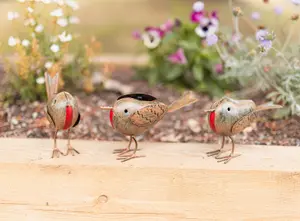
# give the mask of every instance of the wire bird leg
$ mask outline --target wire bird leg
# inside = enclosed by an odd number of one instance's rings
[[[75,156],[75,153],[80,154],[79,151],[78,151],[74,148],[71,146],[70,137],[70,128],[68,131],[68,140],[67,147],[68,147],[67,151],[65,155],[68,156],[66,155],[72,154],[72,156]]]
[[[118,156],[120,156],[133,150],[130,149],[133,137],[131,136],[130,135],[130,140],[128,145],[127,148],[117,149],[116,148],[113,152],[113,154],[118,154]]]
[[[225,144],[225,135],[224,137],[223,135],[222,140],[221,148],[216,150],[212,151],[206,153],[208,157],[215,156],[217,156],[214,158],[217,158],[222,152],[221,151],[223,148]]]
[[[57,147],[57,134],[58,130],[55,130],[54,133],[54,144],[51,158],[55,158],[54,157],[58,158],[61,156],[59,155],[64,155],[63,152],[60,151]]]
[[[122,156],[117,158],[117,160],[121,160],[121,162],[123,162],[127,161],[131,159],[145,157],[145,155],[136,155],[137,150],[138,148],[138,144],[135,138],[135,137],[132,136],[132,140],[133,139],[135,143],[135,147],[132,154],[128,155],[122,155]]]
[[[228,137],[231,139],[232,143],[232,148],[231,153],[227,156],[220,157],[216,157],[216,159],[219,159],[218,162],[224,162],[224,164],[226,164],[232,159],[237,157],[241,155],[242,154],[234,154],[235,148],[235,146],[233,138],[230,136]]]

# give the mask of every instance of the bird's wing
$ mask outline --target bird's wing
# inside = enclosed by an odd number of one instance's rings
[[[258,106],[251,112],[244,116],[236,122],[234,124],[232,127],[232,133],[238,133],[242,131],[247,127],[251,125],[250,124],[258,119],[258,112],[268,110],[282,108],[282,106],[280,105],[264,104],[259,106]]]
[[[167,106],[161,103],[157,103],[159,104],[154,104],[148,105],[142,108],[131,115],[129,119],[131,123],[137,126],[142,127],[148,127],[158,122],[164,115],[167,112],[168,108]]]
[[[231,132],[234,134],[238,133],[242,131],[258,118],[257,112],[255,111],[253,111],[242,117],[237,121],[234,123],[231,129]]]

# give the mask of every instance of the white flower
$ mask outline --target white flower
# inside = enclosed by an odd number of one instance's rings
[[[49,14],[54,17],[59,17],[63,16],[63,10],[61,8],[57,8],[59,9],[56,9]]]
[[[72,40],[72,35],[70,34],[67,35],[65,31],[63,33],[58,36],[61,42],[68,42]]]
[[[68,20],[65,18],[61,18],[57,19],[57,24],[62,27],[66,27],[68,24]]]
[[[145,33],[140,37],[144,40],[143,41],[145,46],[151,49],[153,49],[157,47],[160,43],[161,42],[161,38],[158,32],[156,31],[149,31]]]
[[[74,0],[65,0],[66,5],[67,5],[73,9],[74,10],[78,10],[79,8],[79,7],[78,3]]]
[[[203,18],[201,21],[200,25],[195,29],[196,34],[201,37],[204,38],[211,35],[215,34],[215,33],[218,29],[219,23],[217,19],[213,18],[209,19]]]
[[[46,69],[50,69],[53,65],[53,64],[54,63],[49,61],[45,63],[45,67]]]
[[[24,39],[23,41],[22,39],[22,44],[24,47],[28,47],[30,45],[30,41],[26,39]]]
[[[48,4],[51,3],[51,0],[42,0],[42,1],[44,4]]]
[[[44,26],[41,24],[40,24],[36,26],[35,30],[37,33],[41,33],[44,29]]]
[[[32,26],[36,25],[36,21],[32,18],[28,19],[27,18],[24,22],[25,27],[26,26],[31,25]]]
[[[53,44],[53,46],[52,44],[50,48],[51,50],[51,51],[55,53],[59,52],[60,48],[59,45],[55,44]]]
[[[19,39],[12,36],[10,36],[8,40],[8,45],[12,47],[16,46],[19,42],[20,44],[20,40]]]
[[[30,13],[33,13],[34,9],[30,7],[27,7],[27,11]]]
[[[200,1],[198,1],[193,4],[193,9],[195,12],[199,12],[203,10],[204,8],[204,3]]]
[[[44,84],[45,82],[45,78],[43,77],[39,77],[36,79],[36,83],[39,84]]]
[[[12,11],[8,12],[8,20],[10,20],[10,21],[18,18],[19,17],[19,13],[17,12],[10,12]]]
[[[80,20],[79,18],[75,16],[71,16],[69,19],[69,22],[72,24],[77,24],[81,21]]]

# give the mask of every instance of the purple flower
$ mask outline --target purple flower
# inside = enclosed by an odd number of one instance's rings
[[[274,12],[278,15],[281,15],[283,12],[283,8],[281,6],[277,6],[274,8]]]
[[[251,18],[254,20],[259,20],[260,18],[260,13],[258,12],[254,12],[251,14]]]
[[[208,46],[211,46],[217,43],[218,41],[218,36],[214,34],[210,35],[206,37],[206,42]]]
[[[204,17],[204,13],[201,11],[202,12],[197,12],[193,11],[190,16],[190,20],[194,23],[199,23],[202,17],[203,18]]]
[[[217,63],[214,67],[214,71],[219,74],[223,73],[223,66],[220,62],[218,65]]]
[[[208,18],[210,17],[205,17],[200,20],[200,23],[198,27],[196,27],[195,31],[197,35],[203,38],[206,38],[208,36],[215,34],[215,33],[218,29],[219,24],[218,19],[217,19],[214,17]]]
[[[176,52],[168,56],[168,59],[171,63],[176,64],[186,64],[187,62],[187,60],[185,56],[184,51],[182,48],[179,48]]]
[[[272,39],[273,41],[272,36],[268,31],[264,29],[261,29],[256,32],[256,38],[258,42],[259,40],[260,46],[265,50],[263,51],[268,51],[271,47],[272,49]]]
[[[133,31],[132,36],[133,38],[137,40],[141,39],[141,33],[138,31]]]

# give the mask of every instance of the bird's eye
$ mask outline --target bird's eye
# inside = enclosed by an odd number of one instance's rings
[[[126,109],[125,108],[124,113],[128,113],[128,110]]]
[[[229,111],[232,109],[229,107],[226,109]]]

